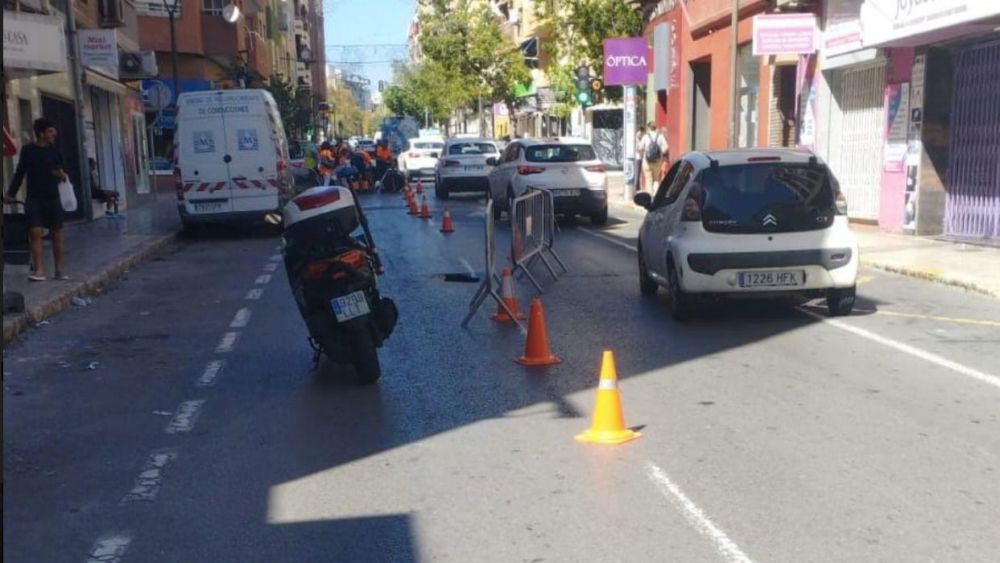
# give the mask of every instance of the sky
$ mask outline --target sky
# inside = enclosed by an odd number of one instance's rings
[[[390,80],[392,76],[392,66],[388,61],[406,56],[407,30],[415,10],[416,0],[324,0],[324,16],[326,51],[327,58],[331,63],[352,73],[367,76],[371,81],[374,90],[379,80]],[[337,60],[355,63],[363,60],[364,64],[337,64]],[[381,45],[376,47],[362,47],[358,45]],[[332,47],[352,44],[352,47]]]

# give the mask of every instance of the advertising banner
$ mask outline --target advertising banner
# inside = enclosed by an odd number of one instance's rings
[[[647,40],[641,36],[634,38],[617,38],[604,40],[604,84],[621,86],[645,84],[647,80],[648,67],[646,58],[648,49]]]
[[[812,14],[778,14],[755,16],[753,20],[753,56],[763,56],[793,54],[811,54],[817,50],[817,29],[816,16]]]

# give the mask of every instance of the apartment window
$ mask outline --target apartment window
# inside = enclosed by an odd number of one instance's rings
[[[203,14],[214,15],[221,15],[222,11],[226,4],[226,0],[202,0],[203,5],[202,12]]]

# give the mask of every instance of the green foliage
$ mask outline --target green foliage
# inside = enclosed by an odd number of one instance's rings
[[[308,104],[300,104],[300,92],[292,82],[276,75],[272,75],[266,88],[274,98],[283,121],[286,132],[290,137],[302,135],[310,123],[310,110]]]
[[[414,67],[397,66],[394,72],[394,83],[383,92],[383,102],[395,115],[407,115],[422,118],[425,111],[434,122],[446,121],[453,111],[462,101],[462,84],[456,72],[432,60],[428,60]]]

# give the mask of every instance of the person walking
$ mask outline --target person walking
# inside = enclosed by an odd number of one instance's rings
[[[643,170],[642,166],[643,160],[642,146],[644,135],[644,129],[641,125],[636,128],[635,137],[635,155],[633,159],[634,163],[634,179],[636,192],[640,192],[643,191]]]
[[[25,209],[29,227],[30,251],[34,269],[28,280],[37,282],[46,281],[43,251],[43,239],[46,229],[51,234],[55,279],[62,280],[70,279],[65,275],[63,258],[64,242],[63,226],[64,212],[59,194],[58,185],[67,178],[63,165],[63,156],[54,144],[57,136],[57,130],[53,121],[40,117],[32,123],[36,141],[22,148],[16,169],[7,190],[6,201],[13,201],[21,187],[22,182],[27,178]]]
[[[647,128],[647,133],[643,136],[642,143],[642,151],[644,168],[645,188],[651,193],[655,193],[658,186],[658,182],[662,160],[666,154],[668,149],[666,138],[661,132],[657,130],[655,123],[649,122]]]

